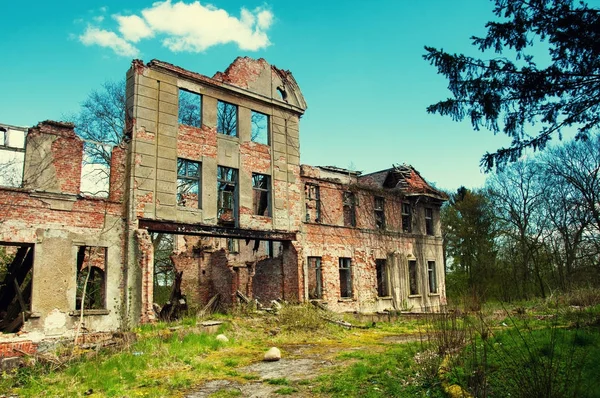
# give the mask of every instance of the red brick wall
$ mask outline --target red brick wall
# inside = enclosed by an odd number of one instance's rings
[[[38,137],[45,135],[56,137],[52,143],[51,147],[52,159],[52,164],[55,169],[57,179],[60,192],[70,194],[80,194],[81,171],[83,155],[83,142],[76,135],[74,131],[74,125],[70,123],[66,123],[50,121],[46,121],[38,124],[37,126],[30,128],[27,137],[27,143],[33,142]]]
[[[108,200],[113,201],[122,202],[125,190],[126,176],[126,158],[127,152],[126,148],[119,146],[113,147],[110,166],[109,187],[109,195]]]
[[[268,306],[271,300],[283,299],[283,291],[282,276],[283,266],[281,257],[276,257],[262,260],[257,263],[255,269],[255,273],[252,281],[253,283],[253,296],[262,304]]]
[[[183,125],[179,125],[179,128],[177,140],[177,152],[179,157],[197,161],[203,156],[217,159],[217,134],[216,127],[210,128],[204,125],[200,128]]]
[[[35,353],[37,349],[37,344],[35,344],[31,341],[21,341],[17,342],[0,342],[0,359],[5,358],[20,357],[26,355],[31,355]]]

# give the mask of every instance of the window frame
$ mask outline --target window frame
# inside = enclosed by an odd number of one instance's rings
[[[227,102],[221,100],[217,100],[217,133],[223,135],[231,137],[239,137],[239,109],[238,105]],[[221,111],[220,107],[223,103],[223,113],[227,107],[232,107],[235,111],[235,119],[234,134],[227,133],[223,131],[220,131],[224,124],[222,120]]]
[[[375,262],[376,273],[377,291],[377,296],[381,298],[382,297],[389,297],[391,296],[390,292],[389,275],[387,267],[387,259],[376,259]]]
[[[307,259],[307,269],[309,273],[313,270],[315,272],[316,294],[311,297],[311,292],[310,285],[308,285],[308,293],[309,299],[319,300],[323,299],[323,291],[322,268],[322,257],[318,256],[308,256]],[[311,260],[314,260],[314,268],[311,268]],[[310,281],[310,277],[308,277],[308,281]]]
[[[341,299],[352,299],[354,296],[353,280],[352,263],[352,258],[339,257],[339,271],[340,291],[339,291]],[[343,291],[343,286],[342,282],[343,278],[343,274],[345,274],[346,284],[346,292]]]
[[[412,207],[411,203],[407,202],[402,202],[402,231],[406,233],[412,233]]]
[[[177,194],[176,202],[178,207],[194,208],[185,206],[185,201],[181,205],[180,195],[184,195],[179,192],[180,188],[180,180],[184,180],[191,181],[197,183],[197,207],[195,208],[202,209],[202,163],[197,161],[192,160],[183,158],[177,158],[177,189],[176,196]],[[195,176],[188,175],[188,164],[193,162],[197,167],[197,175]],[[185,163],[185,169],[183,174],[180,174],[180,162]]]
[[[409,292],[409,296],[420,296],[419,285],[419,271],[418,266],[416,260],[408,260],[408,272]]]
[[[376,229],[382,230],[386,230],[385,211],[385,198],[380,196],[374,196],[374,211],[375,223]],[[378,207],[378,201],[380,205]]]
[[[203,98],[202,94],[198,93],[179,87],[178,90],[178,124],[191,127],[200,128],[202,127],[202,116]],[[199,100],[199,105],[197,110],[198,112],[198,120],[194,124],[183,123],[181,115],[182,103],[181,105],[182,99],[182,92],[186,93],[190,95],[197,96]]]
[[[217,222],[221,225],[237,225],[238,217],[238,210],[239,202],[238,198],[239,186],[239,170],[237,169],[225,166],[217,166]],[[222,193],[230,191],[232,198],[232,208],[222,207],[223,197]],[[221,220],[223,214],[222,210],[231,210],[233,221]],[[232,179],[222,179],[223,172],[227,173],[230,169],[232,172]],[[234,188],[230,190],[224,189],[221,188],[232,187]]]
[[[239,254],[239,239],[235,238],[226,238],[227,240],[227,249],[229,254]]]
[[[107,295],[108,291],[107,287],[108,263],[108,247],[102,246],[76,245],[76,258],[75,265],[76,269],[75,276],[75,297],[74,310],[86,312],[103,311],[107,310]],[[96,282],[90,278],[94,278],[100,275],[100,294],[101,302],[97,305],[87,307],[91,303],[88,299],[91,292],[87,289]],[[91,249],[95,249],[102,250],[103,260],[103,269],[89,262],[86,264],[88,254],[87,249],[90,249],[89,253],[91,254]],[[81,296],[85,287],[85,297],[82,307]],[[90,275],[86,277],[85,272],[90,267]],[[82,281],[84,286],[79,286]],[[94,270],[99,270],[99,273]]]
[[[433,236],[435,233],[434,229],[433,216],[433,209],[428,207],[424,209],[425,219],[425,231],[426,235],[428,235]]]
[[[321,210],[320,187],[318,184],[310,183],[306,183],[305,186],[305,218],[306,222],[310,222],[321,223]],[[314,221],[311,221],[310,216],[310,210],[309,203],[313,202],[314,200],[315,206],[315,217]],[[314,190],[315,197],[311,197],[312,190]]]
[[[343,211],[343,218],[344,226],[349,227],[356,227],[356,194],[351,191],[343,191],[342,195]],[[351,218],[347,221],[346,215],[347,211],[349,212],[348,216]]]
[[[266,217],[271,217],[271,176],[266,174],[256,173],[252,173],[253,202],[253,214],[256,215]],[[262,215],[258,211],[259,209],[254,201],[257,199],[256,192],[266,193],[266,201],[267,201],[265,210]],[[255,185],[255,177],[264,177],[266,181],[266,188]]]
[[[251,141],[259,144],[266,145],[271,145],[271,133],[270,135],[271,128],[270,117],[266,114],[255,110],[251,110],[251,116],[250,120],[251,124],[250,135]],[[265,133],[266,137],[266,142],[262,142],[256,139],[258,137],[254,137],[254,126],[259,124],[255,124],[254,119],[255,115],[260,115],[266,117],[266,129]]]
[[[428,277],[429,293],[432,294],[438,294],[438,284],[437,277],[436,262],[434,261],[429,260],[428,262],[427,260],[428,272]]]

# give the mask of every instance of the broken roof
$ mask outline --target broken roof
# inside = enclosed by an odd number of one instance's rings
[[[409,196],[416,196],[421,195],[430,196],[442,200],[447,200],[448,198],[444,192],[438,190],[429,184],[420,174],[415,168],[410,165],[403,164],[401,165],[395,165],[391,168],[368,174],[358,177],[359,182],[373,188],[398,190]]]

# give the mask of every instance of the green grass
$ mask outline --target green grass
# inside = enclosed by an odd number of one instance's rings
[[[380,352],[369,350],[351,351],[338,354],[337,359],[350,362],[349,366],[340,366],[332,373],[317,378],[318,391],[329,396],[340,397],[402,397],[406,396],[443,397],[442,393],[440,388],[418,372],[414,358],[415,354],[421,349],[420,345],[415,343],[395,344],[388,349]]]
[[[269,384],[274,385],[282,385],[286,386],[290,384],[288,380],[285,378],[277,378],[273,379],[268,379],[265,381]]]
[[[298,391],[298,390],[292,387],[282,387],[284,388],[280,388],[274,391],[276,394],[285,395],[290,395]]]
[[[272,346],[281,348],[285,358],[306,357],[326,362],[316,378],[293,381],[284,377],[265,380],[265,384],[275,386],[277,395],[323,396],[373,398],[378,397],[444,397],[437,372],[441,359],[436,349],[441,333],[463,332],[468,343],[454,360],[450,380],[476,392],[479,375],[485,374],[486,389],[501,397],[513,384],[527,392],[546,385],[544,380],[553,380],[557,397],[567,396],[600,397],[598,386],[586,385],[600,374],[600,358],[599,305],[573,310],[567,305],[547,305],[547,301],[539,301],[520,311],[506,307],[487,309],[481,314],[462,314],[448,318],[434,317],[402,318],[390,323],[379,323],[366,329],[347,329],[321,321],[320,314],[310,307],[289,308],[281,314],[251,317],[219,316],[225,322],[218,332],[227,334],[229,343],[219,343],[213,335],[198,332],[197,320],[187,318],[176,324],[143,325],[135,330],[138,340],[116,350],[84,352],[59,369],[39,361],[34,366],[5,372],[0,379],[0,392],[21,397],[83,397],[87,391],[91,397],[182,397],[211,380],[227,380],[238,384],[259,383],[260,375],[246,372],[243,367],[261,361],[265,351]],[[237,388],[225,388],[210,397],[235,397],[241,394]],[[394,343],[396,335],[424,341]],[[559,385],[574,386],[569,390],[561,391]],[[525,373],[520,369],[534,369],[534,373]]]

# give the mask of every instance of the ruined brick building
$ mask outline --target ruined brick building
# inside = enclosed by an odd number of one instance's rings
[[[48,336],[73,336],[84,321],[85,331],[112,331],[155,319],[156,290],[172,283],[172,276],[157,271],[157,264],[162,262],[182,273],[181,287],[191,309],[199,309],[218,294],[223,307],[233,305],[240,297],[254,299],[264,304],[281,299],[293,302],[315,300],[335,311],[436,311],[446,302],[439,211],[446,195],[431,187],[412,166],[400,165],[368,175],[337,168],[300,165],[299,121],[307,105],[292,74],[268,64],[264,59],[237,58],[226,70],[210,78],[154,59],[147,65],[136,59],[127,74],[127,124],[124,143],[111,151],[108,196],[100,198],[82,194],[81,176],[84,142],[75,135],[73,124],[46,121],[26,131],[10,126],[1,127],[0,151],[20,154],[22,177],[10,187],[0,187],[0,254],[7,264],[0,274],[0,329],[7,331],[21,330],[20,334],[2,338],[21,347]],[[22,145],[14,145],[14,135],[22,134]]]

